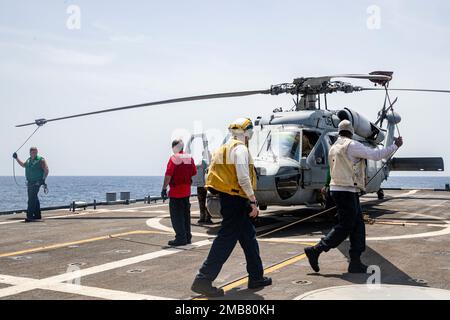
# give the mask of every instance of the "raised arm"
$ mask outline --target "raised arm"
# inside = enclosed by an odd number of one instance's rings
[[[353,141],[348,148],[348,154],[355,158],[359,158],[372,160],[377,161],[388,157],[400,147],[403,143],[402,138],[400,137],[395,139],[395,143],[385,148],[380,149],[368,147],[357,141]]]
[[[22,162],[18,157],[17,153],[15,153],[14,152],[13,157],[22,168],[26,167],[25,166],[25,162]]]

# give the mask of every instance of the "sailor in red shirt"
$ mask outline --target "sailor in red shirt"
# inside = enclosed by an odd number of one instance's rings
[[[167,198],[167,186],[170,186],[168,197],[170,198],[169,205],[170,214],[172,225],[176,234],[175,240],[168,241],[168,244],[172,246],[180,246],[190,244],[192,236],[191,231],[190,201],[192,177],[196,175],[197,171],[194,160],[190,155],[183,152],[184,144],[180,138],[172,142],[172,147],[173,153],[168,162],[163,187],[161,194],[161,198]]]

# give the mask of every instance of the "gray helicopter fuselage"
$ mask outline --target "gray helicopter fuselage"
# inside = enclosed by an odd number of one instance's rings
[[[328,167],[328,153],[338,134],[337,127],[340,120],[337,115],[338,111],[322,110],[304,110],[288,112],[275,112],[269,118],[258,117],[255,123],[255,134],[251,142],[251,149],[258,174],[256,197],[261,205],[289,205],[317,203],[321,201],[320,190],[326,183]],[[388,170],[382,170],[378,173],[376,178],[372,179],[373,175],[384,165],[384,161],[377,161],[367,160],[367,180],[373,179],[367,187],[367,192],[375,192],[379,190],[382,182],[388,175]],[[355,134],[354,139],[372,148],[383,148],[381,144],[370,141]],[[292,147],[289,151],[298,148],[303,151],[292,152],[287,154],[283,151]],[[267,148],[282,149],[268,152]],[[304,147],[305,142],[309,145],[309,149]],[[290,144],[294,140],[298,145]]]

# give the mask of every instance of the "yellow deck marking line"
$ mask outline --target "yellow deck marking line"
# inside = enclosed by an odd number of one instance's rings
[[[375,221],[372,223],[369,222],[369,224],[373,224],[390,225],[409,226],[417,226],[420,224],[416,223],[398,222],[379,221],[378,221]]]
[[[74,245],[87,243],[119,237],[128,235],[145,234],[170,234],[162,231],[144,230],[135,230],[137,231],[132,231],[118,234],[114,234],[76,241],[56,244],[52,245],[38,247],[24,250],[7,253],[0,254],[0,258],[14,256],[24,254],[50,250],[69,246]]]
[[[23,292],[34,290],[40,287],[50,288],[52,291],[53,286],[65,282],[112,270],[139,263],[173,255],[184,252],[188,250],[199,248],[211,244],[211,241],[207,240],[202,240],[191,244],[178,249],[172,247],[120,260],[118,260],[80,270],[75,272],[68,272],[43,279],[35,280],[31,280],[25,283],[0,289],[0,299],[7,296],[16,295]]]
[[[317,243],[315,242],[303,242],[289,241],[274,241],[269,238],[270,239],[258,239],[258,243],[259,242],[276,243],[281,244],[285,243],[289,244],[304,245],[313,246]]]
[[[264,275],[266,275],[275,271],[279,269],[283,268],[299,261],[305,258],[306,254],[303,253],[278,263],[265,269],[264,270]],[[225,292],[229,291],[235,288],[243,285],[247,283],[248,281],[248,277],[243,277],[224,286],[222,288]],[[193,298],[193,300],[208,300],[208,298],[201,296],[203,297]],[[312,243],[313,246],[317,243]]]
[[[272,266],[265,269],[264,270],[264,275],[266,275],[272,272],[292,264],[297,262],[305,258],[306,257],[305,253],[298,255],[276,264]],[[245,277],[229,284],[221,288],[226,292],[232,290],[232,289],[247,283],[248,281],[248,277]]]

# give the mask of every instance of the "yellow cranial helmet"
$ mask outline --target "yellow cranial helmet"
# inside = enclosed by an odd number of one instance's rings
[[[253,133],[253,125],[252,121],[248,118],[238,118],[230,124],[228,128],[231,134],[235,136],[240,136],[238,135],[245,136],[251,138],[251,137]]]

